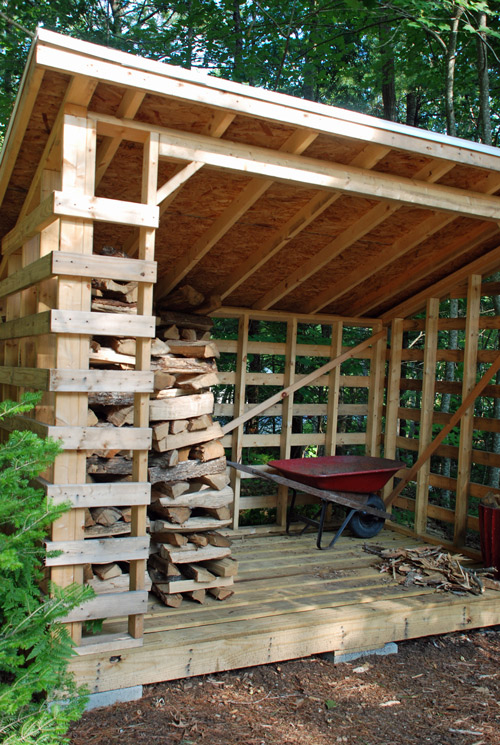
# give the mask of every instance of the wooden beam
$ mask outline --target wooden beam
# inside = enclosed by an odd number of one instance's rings
[[[482,392],[496,373],[500,368],[500,354],[497,359],[465,398],[459,408],[452,416],[449,422],[426,448],[414,464],[408,471],[388,497],[384,500],[386,507],[390,506],[409,482],[413,480],[421,467],[432,455],[450,432],[458,423],[466,411],[471,407],[475,400]]]
[[[382,315],[382,319],[386,322],[390,321],[393,317],[405,317],[418,312],[424,307],[428,298],[433,296],[442,298],[446,296],[450,291],[454,287],[472,274],[480,273],[486,275],[497,271],[500,267],[500,246],[465,266],[426,289]]]
[[[175,288],[194,267],[208,252],[273,184],[273,180],[252,179],[242,191],[214,222],[210,227],[193,245],[176,265],[171,275],[161,279],[155,290],[156,297],[161,298]],[[279,149],[286,154],[290,152],[299,154],[306,150],[317,135],[308,131],[294,132]]]
[[[386,146],[418,153],[427,157],[439,157],[477,167],[499,169],[499,159],[493,148],[466,148],[462,141],[391,123],[378,121],[374,118],[332,107],[296,99],[292,97],[204,76],[196,76],[194,72],[156,63],[100,47],[98,58],[94,47],[71,38],[72,47],[68,47],[66,39],[62,48],[60,38],[42,29],[36,50],[36,61],[41,67],[71,74],[81,74],[99,81],[179,100],[247,116],[310,129],[318,132]]]
[[[224,426],[222,431],[226,434],[242,424],[249,419],[267,409],[275,403],[283,400],[293,392],[311,383],[322,375],[338,366],[348,359],[355,357],[374,344],[385,336],[385,331],[381,331],[340,355],[294,383],[286,388],[257,405],[250,410]]]
[[[332,314],[306,314],[295,312],[275,310],[263,311],[238,307],[227,306],[223,306],[215,310],[211,315],[218,318],[240,318],[244,313],[248,313],[251,319],[273,321],[286,321],[287,319],[297,317],[299,323],[319,323],[328,325],[341,320],[346,326],[350,326],[366,328],[379,320],[378,318],[343,316]]]
[[[368,413],[366,425],[366,454],[375,457],[379,457],[380,453],[382,426],[382,420],[384,389],[387,342],[387,336],[385,331],[382,337],[374,346],[370,363]],[[375,333],[382,331],[382,321],[373,326],[372,332]]]
[[[123,313],[113,314],[93,312],[64,310],[51,310],[22,318],[17,319],[0,324],[0,339],[17,338],[33,335],[52,333],[81,334],[94,335],[111,335],[128,337],[153,338],[156,333],[154,316],[139,316]]]
[[[36,204],[40,201],[39,194],[43,173],[47,166],[52,150],[61,145],[62,125],[64,114],[67,104],[76,104],[83,107],[87,107],[97,86],[97,81],[83,78],[78,75],[71,79],[66,90],[64,98],[46,143],[34,176],[31,181],[29,189],[18,217],[18,222],[24,219],[27,214],[32,211]]]
[[[77,195],[66,192],[54,191],[37,207],[2,239],[2,252],[4,256],[12,253],[24,243],[46,227],[58,217],[79,218],[134,226],[157,227],[159,223],[159,211],[157,207],[87,195]]]
[[[245,414],[247,362],[248,348],[249,316],[245,313],[239,318],[236,360],[236,367],[234,389],[234,414],[238,420]],[[237,529],[239,525],[240,498],[241,484],[241,474],[235,470],[231,475],[231,484],[233,491],[233,529]],[[231,455],[232,459],[238,462],[242,460],[243,440],[244,435],[243,422],[232,430]]]
[[[421,415],[419,431],[419,456],[423,453],[432,440],[432,433],[434,417],[436,368],[436,363],[438,336],[439,298],[431,298],[427,302],[424,361],[421,406]],[[417,534],[427,533],[428,501],[430,466],[430,458],[422,466],[417,475],[417,482],[415,512],[415,523],[414,527]]]
[[[292,319],[287,322],[287,332],[285,358],[284,381],[285,389],[293,385],[295,378],[295,370],[297,351],[297,334],[298,324],[296,319]],[[280,459],[289,459],[291,454],[292,426],[294,396],[292,391],[290,395],[283,399],[282,408],[280,443]],[[288,487],[284,485],[280,485],[278,489],[276,521],[278,525],[286,526],[288,502]]]
[[[458,546],[465,544],[471,475],[471,453],[473,445],[474,415],[474,409],[472,405],[463,415],[460,426],[460,436],[458,446],[458,465],[455,510],[454,539],[454,544]],[[481,275],[474,274],[469,277],[468,287],[464,358],[462,384],[462,398],[466,397],[470,392],[475,384],[477,373],[479,334],[479,319],[481,311]]]
[[[247,260],[227,277],[215,291],[223,300],[227,297],[249,277],[257,271],[268,261],[280,251],[288,245],[290,241],[300,233],[339,198],[340,194],[326,195],[320,192],[308,202],[280,228],[278,232],[253,251]],[[388,148],[374,145],[368,145],[352,160],[351,165],[371,169],[389,152]]]
[[[336,367],[329,372],[328,381],[328,398],[326,410],[326,422],[325,455],[335,455],[337,443],[338,418],[340,410],[339,400],[340,388],[340,367]],[[343,332],[344,326],[342,321],[338,321],[332,324],[331,334],[330,357],[335,358],[339,356],[342,352]]]
[[[96,188],[98,187],[105,173],[117,151],[122,141],[122,137],[118,133],[113,137],[105,137],[97,149],[96,162]],[[146,92],[127,89],[124,94],[116,112],[117,118],[134,118],[142,103]]]
[[[360,168],[327,162],[303,156],[283,153],[266,148],[248,145],[170,129],[146,125],[129,120],[121,120],[93,112],[99,129],[121,126],[132,131],[156,131],[160,137],[160,157],[173,160],[202,162],[211,167],[294,184],[303,188],[307,186],[323,190],[340,192],[369,198],[384,199],[402,204],[476,217],[497,222],[500,218],[500,198],[463,189],[430,183],[423,183],[414,179],[370,171]]]
[[[386,409],[384,443],[384,457],[392,459],[396,459],[396,440],[398,432],[398,415],[400,404],[401,356],[403,340],[403,319],[395,319],[392,323],[390,333],[390,353],[388,369],[388,379],[386,397]],[[393,488],[394,479],[392,477],[382,491],[383,498],[387,497]]]

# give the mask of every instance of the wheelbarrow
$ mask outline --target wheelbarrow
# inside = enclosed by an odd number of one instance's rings
[[[286,530],[288,534],[292,520],[303,522],[304,526],[301,534],[310,526],[318,527],[316,546],[320,549],[331,548],[340,537],[348,524],[356,537],[369,538],[378,534],[383,527],[386,519],[392,519],[381,498],[376,492],[380,490],[398,470],[405,467],[404,463],[394,460],[364,456],[323,456],[325,457],[277,460],[271,461],[267,464],[285,475],[280,475],[237,463],[227,462],[234,468],[287,487],[292,490],[292,499],[287,515]],[[348,508],[348,514],[328,545],[322,547],[322,537],[328,503],[337,503]],[[296,497],[299,491],[318,497],[321,501],[319,517],[313,518],[298,514],[295,509]]]

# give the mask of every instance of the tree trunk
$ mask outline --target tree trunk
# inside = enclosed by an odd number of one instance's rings
[[[476,39],[477,49],[477,63],[479,90],[479,141],[489,145],[492,144],[491,113],[490,108],[490,92],[488,66],[487,45],[486,40],[487,16],[484,11],[478,11],[478,31]]]
[[[450,21],[450,32],[446,54],[446,93],[445,98],[447,133],[449,135],[456,136],[456,124],[454,100],[454,86],[456,59],[458,32],[460,19],[464,12],[464,8],[456,5],[454,7],[454,14]]]
[[[420,95],[415,91],[409,91],[406,96],[406,124],[412,126],[419,127],[419,114],[421,102]]]
[[[500,468],[491,466],[489,469],[488,478],[488,485],[493,488],[497,489],[500,488]],[[500,433],[496,432],[492,434],[492,440],[491,451],[498,455],[500,452]],[[493,415],[495,419],[500,420],[500,398],[494,398],[494,411]],[[492,298],[496,316],[500,316],[500,296],[497,295]],[[495,384],[500,385],[500,370],[496,376]],[[500,273],[496,274],[495,278],[500,278]],[[497,346],[499,346],[497,340]]]
[[[392,29],[383,19],[379,25],[379,35],[381,54],[381,70],[382,76],[381,85],[383,104],[383,115],[385,119],[392,121],[397,121],[396,91],[395,78],[395,69],[394,50],[392,44],[391,35]]]
[[[233,76],[233,80],[240,82],[244,81],[245,77],[243,69],[243,46],[242,23],[240,11],[240,5],[239,0],[233,0],[233,13],[234,35],[234,53]]]

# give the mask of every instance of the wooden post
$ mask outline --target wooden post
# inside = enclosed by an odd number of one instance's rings
[[[337,438],[340,387],[341,371],[341,367],[339,366],[330,371],[328,378],[327,424],[326,426],[325,455],[335,455]],[[336,321],[332,326],[332,336],[330,348],[330,357],[333,359],[339,356],[342,352],[343,328],[343,321]]]
[[[381,435],[385,370],[386,340],[386,334],[372,346],[372,353],[370,367],[370,380],[368,410],[366,438],[366,454],[375,457],[380,456]],[[382,329],[382,322],[373,325],[372,334],[379,333]]]
[[[285,359],[284,386],[287,387],[293,384],[295,375],[297,337],[297,319],[295,318],[287,321],[287,333]],[[284,399],[282,405],[282,421],[280,441],[280,458],[285,459],[290,457],[291,445],[291,436],[293,412],[294,395],[292,391],[292,394]],[[286,525],[287,510],[288,504],[288,487],[284,486],[278,486],[277,510],[276,521],[278,525],[282,526]]]
[[[473,434],[474,406],[472,405],[462,418],[460,429],[459,451],[455,515],[454,543],[458,546],[464,545],[465,541],[468,508],[472,442]],[[481,275],[476,274],[469,277],[467,300],[467,313],[465,335],[465,346],[462,389],[462,399],[463,401],[473,388],[476,380],[481,291]]]
[[[68,105],[63,116],[61,188],[63,192],[93,196],[94,190],[96,135],[95,123],[87,117],[86,110],[76,106]],[[85,335],[57,334],[55,346],[55,368],[60,369],[88,369],[89,337]],[[91,254],[93,246],[93,221],[89,219],[74,219],[62,218],[60,222],[59,245],[61,251],[70,251],[76,253]],[[86,393],[56,393],[54,403],[54,425],[87,426],[88,397]],[[57,294],[56,307],[61,310],[90,311],[91,294],[89,281],[71,277],[59,277],[57,284]],[[66,450],[56,457],[53,470],[54,483],[61,484],[86,482],[86,452]],[[51,533],[52,541],[82,540],[84,536],[84,509],[74,509],[69,511],[53,524]],[[51,580],[63,587],[74,582],[83,583],[83,566],[52,567]],[[71,636],[77,645],[81,640],[81,623],[73,623],[71,627]]]
[[[398,429],[398,413],[400,402],[400,391],[403,333],[403,319],[394,319],[391,326],[390,356],[388,376],[386,403],[386,417],[384,447],[384,455],[386,458],[395,459],[396,455],[396,444]],[[384,500],[391,492],[393,487],[394,479],[390,479],[382,492]]]
[[[424,361],[419,438],[419,457],[432,440],[432,431],[435,395],[436,362],[438,335],[439,298],[435,298],[427,300]],[[420,534],[426,533],[430,466],[430,458],[422,466],[417,475],[417,482],[415,512],[415,533]]]
[[[155,206],[158,174],[158,155],[159,139],[157,134],[151,134],[144,146],[142,177],[142,203]],[[149,393],[134,393],[134,427],[149,428]],[[138,256],[139,260],[154,260],[155,228],[140,228]],[[153,292],[153,283],[139,283],[138,292],[137,311],[139,315],[152,315]],[[133,456],[133,482],[144,482],[148,481],[148,450],[135,450]],[[144,371],[150,369],[151,339],[139,338],[136,341],[136,370]],[[146,513],[147,509],[145,505],[132,506],[131,519],[131,536],[146,536]],[[146,560],[140,559],[130,562],[130,590],[144,590]],[[136,639],[142,637],[144,615],[129,615],[128,628],[129,634]]]
[[[240,317],[238,325],[238,337],[236,361],[236,370],[234,396],[234,414],[235,418],[242,416],[245,411],[245,403],[246,397],[245,393],[248,346],[249,315],[245,313]],[[232,469],[231,478],[234,495],[233,500],[233,520],[232,525],[233,529],[237,529],[239,522],[240,499],[241,485],[241,475],[236,469]],[[240,463],[242,455],[243,423],[233,430],[232,441],[232,460]]]

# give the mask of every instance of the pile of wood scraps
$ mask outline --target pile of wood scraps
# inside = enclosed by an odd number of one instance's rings
[[[461,561],[464,557],[458,554],[452,555],[441,547],[422,546],[410,549],[401,548],[391,549],[386,549],[381,546],[372,544],[365,544],[363,548],[366,552],[375,554],[380,557],[381,562],[375,565],[383,573],[387,573],[397,582],[407,587],[414,585],[432,587],[437,591],[448,591],[457,594],[471,593],[475,595],[482,594],[485,589],[500,590],[500,583],[490,578],[495,572],[494,568],[480,569],[476,568],[472,569],[462,565]]]

